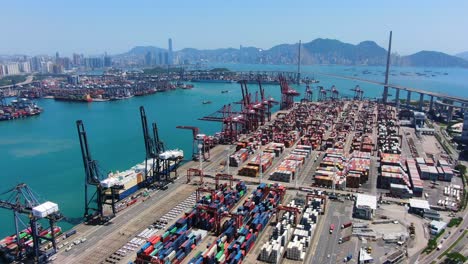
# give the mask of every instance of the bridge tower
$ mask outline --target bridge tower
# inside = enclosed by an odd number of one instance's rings
[[[387,57],[386,69],[385,78],[385,83],[384,90],[382,98],[384,104],[386,104],[388,99],[388,83],[389,79],[390,61],[391,52],[392,36],[392,31],[390,31],[389,43]]]

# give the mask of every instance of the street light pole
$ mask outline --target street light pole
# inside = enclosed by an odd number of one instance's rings
[[[226,171],[229,176],[230,172],[230,162],[229,157],[230,151],[230,147],[228,147],[230,146],[226,147],[227,157],[227,161],[226,163],[227,167]]]
[[[203,145],[202,144],[198,144],[199,154],[199,169],[201,174],[202,172],[202,161],[203,163],[202,158],[202,149]]]
[[[259,180],[260,184],[262,183],[263,173],[262,163],[262,159],[263,151],[260,150],[259,157],[259,161],[260,165],[259,163],[260,175],[259,174],[260,179]]]

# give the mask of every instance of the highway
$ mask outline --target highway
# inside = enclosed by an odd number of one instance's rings
[[[33,79],[33,75],[28,75],[30,76],[27,76],[26,80],[22,82],[18,83],[14,85],[12,85],[0,86],[0,89],[6,89],[11,88],[15,86],[24,85],[28,84],[32,82],[34,78]]]
[[[468,218],[468,210],[464,210],[463,215],[460,215],[463,219],[462,223],[457,227],[447,229],[446,232],[451,231],[451,233],[447,239],[443,239],[445,240],[442,244],[442,248],[439,250],[435,250],[433,251],[429,254],[421,255],[418,260],[417,263],[425,264],[434,261],[437,263],[441,262],[444,258],[439,258],[456,240],[464,234],[464,229],[465,231],[468,227],[468,221],[464,220]],[[439,242],[441,239],[443,238],[439,238]]]
[[[376,81],[368,80],[365,79],[348,76],[344,76],[333,74],[317,72],[313,72],[313,74],[321,75],[326,76],[343,79],[353,80],[377,85],[386,86],[390,88],[393,88],[405,91],[417,93],[421,93],[427,95],[436,97],[449,99],[455,101],[462,103],[467,103],[468,99],[464,98],[440,93],[432,92],[420,89],[391,84],[385,85],[385,83]]]

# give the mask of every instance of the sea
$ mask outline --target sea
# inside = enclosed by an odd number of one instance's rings
[[[76,125],[76,120],[83,120],[86,130],[92,158],[98,161],[99,166],[104,175],[111,171],[124,170],[144,160],[145,152],[139,107],[144,105],[149,123],[157,122],[161,138],[169,149],[177,148],[184,150],[186,159],[190,159],[192,150],[191,131],[176,129],[177,125],[198,126],[203,134],[213,134],[221,130],[221,123],[197,120],[218,111],[222,106],[241,99],[241,90],[239,84],[201,83],[194,83],[195,88],[187,90],[179,89],[142,97],[134,97],[127,100],[105,102],[83,103],[64,102],[47,99],[38,99],[37,104],[45,110],[40,116],[19,120],[0,122],[0,199],[8,199],[6,192],[19,183],[25,183],[30,187],[41,202],[50,201],[57,203],[62,213],[69,219],[78,219],[83,216],[84,204],[84,171]],[[468,97],[468,69],[450,68],[424,68],[392,67],[389,83],[453,95]],[[358,85],[364,90],[364,96],[371,98],[381,97],[383,87],[363,82],[335,78],[319,75],[323,73],[341,75],[383,82],[385,67],[355,66],[303,66],[301,70],[302,76],[320,80],[319,84],[312,84],[315,99],[317,94],[317,85],[329,88],[333,85],[339,90],[341,95],[353,96],[351,89]],[[297,71],[297,65],[256,65],[234,64],[214,64],[210,67],[224,67],[234,71]],[[14,220],[12,211],[0,209],[0,238],[14,233]],[[263,85],[266,95],[280,100],[280,89],[278,85]],[[292,86],[302,94],[297,100],[303,97],[305,85]],[[248,87],[253,96],[258,89],[257,85],[251,83]],[[73,225],[62,221],[59,225],[69,230]],[[400,98],[406,99],[406,92],[400,92]],[[27,219],[24,219],[20,226],[27,226]],[[412,100],[419,100],[419,95],[413,95]],[[203,104],[208,99],[212,104]],[[390,88],[390,94],[394,96],[394,91]],[[229,93],[220,93],[226,89]],[[273,110],[278,110],[277,105]]]

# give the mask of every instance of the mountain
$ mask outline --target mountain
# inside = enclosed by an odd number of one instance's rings
[[[457,57],[459,57],[463,59],[468,60],[468,51],[467,51],[454,55]]]
[[[355,65],[385,65],[387,55],[387,51],[372,41],[364,41],[356,45],[346,43],[333,39],[323,39],[319,38],[309,42],[302,44],[301,53],[301,63],[305,65],[318,64]],[[199,62],[222,63],[276,64],[296,64],[298,59],[298,43],[294,44],[281,44],[265,50],[257,47],[240,47],[240,49],[230,48],[223,48],[208,50],[203,50],[191,48],[187,48],[174,52],[174,58],[178,58],[179,62],[186,61],[193,63]],[[407,56],[399,56],[392,53],[392,64],[402,66],[439,67],[468,67],[468,62],[460,58],[443,53],[434,51],[423,51]],[[154,60],[159,52],[166,53],[166,49],[150,46],[136,46],[126,53],[115,56],[118,58],[125,58],[132,57],[142,61],[149,50],[153,55]],[[464,53],[458,55],[463,56],[468,54]]]
[[[129,51],[120,55],[127,55],[127,56],[131,55],[136,56],[144,56],[148,53],[146,52],[150,52],[154,54],[158,54],[160,52],[167,52],[167,49],[165,49],[153,46],[136,46]]]
[[[414,54],[408,56],[402,57],[402,64],[406,66],[411,66],[432,67],[468,67],[468,61],[461,58],[449,55],[441,52],[431,51],[421,51]]]

